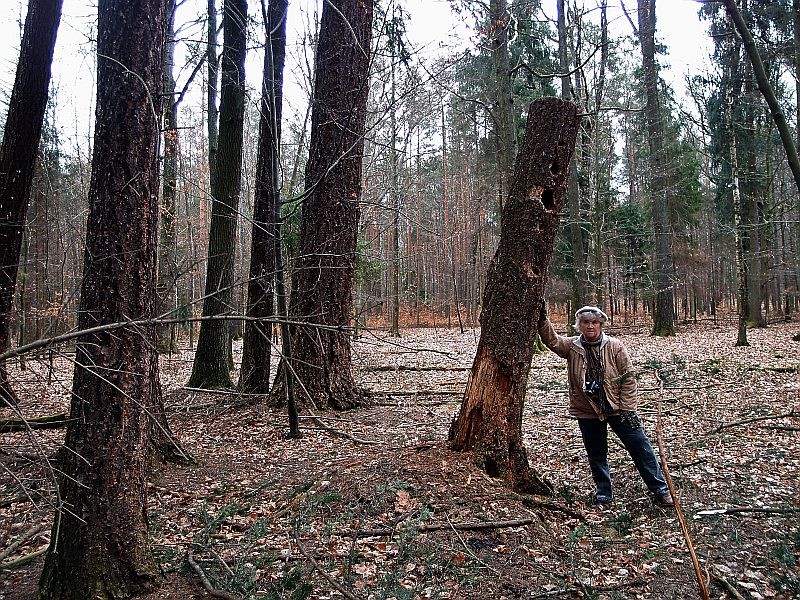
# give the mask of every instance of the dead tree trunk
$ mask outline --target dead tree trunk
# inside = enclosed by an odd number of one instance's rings
[[[580,120],[576,105],[556,98],[545,98],[531,104],[524,138],[517,158],[509,195],[504,207],[499,246],[489,268],[480,321],[483,329],[459,414],[451,426],[449,437],[453,451],[473,451],[475,462],[490,475],[504,478],[512,488],[524,492],[549,493],[553,490],[530,465],[522,439],[522,417],[526,386],[537,331],[538,309],[542,300],[565,192],[570,160],[574,149]]]

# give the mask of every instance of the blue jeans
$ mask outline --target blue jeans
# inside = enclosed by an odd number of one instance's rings
[[[634,427],[616,415],[611,415],[605,420],[579,417],[578,421],[596,490],[596,501],[605,502],[612,500],[612,481],[607,459],[608,451],[607,428],[609,424],[632,458],[641,476],[651,493],[657,496],[667,494],[668,488],[651,445],[641,425]]]

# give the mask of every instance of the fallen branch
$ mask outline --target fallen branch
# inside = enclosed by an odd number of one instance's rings
[[[363,371],[368,372],[384,372],[407,371],[419,372],[430,371],[465,372],[471,370],[471,367],[454,367],[432,366],[419,366],[399,365],[395,366],[389,365],[382,365],[378,366],[364,368]]]
[[[14,570],[28,564],[47,551],[49,545],[46,547],[21,557],[6,563],[0,564],[0,570]]]
[[[793,409],[787,413],[772,415],[768,415],[760,417],[754,417],[728,423],[723,423],[708,433],[711,434],[719,433],[723,429],[756,422],[770,420],[774,420],[798,416],[798,413]]]
[[[421,533],[426,533],[444,530],[474,531],[526,526],[531,524],[538,523],[539,519],[528,518],[530,519],[523,519],[503,521],[490,521],[486,522],[472,523],[429,525],[422,524],[415,529]],[[380,537],[391,536],[399,531],[395,528],[382,528],[384,529],[364,530],[337,533],[344,537]]]
[[[194,559],[191,549],[187,553],[187,561],[199,578],[203,587],[209,595],[226,600],[240,600],[242,599],[238,596],[225,591],[215,589],[210,583],[202,569]]]
[[[0,420],[0,433],[8,433],[41,429],[51,429],[64,427],[67,423],[67,416],[63,413],[46,416],[26,419],[20,418],[15,418]]]
[[[513,493],[509,497],[519,500],[525,505],[556,512],[560,512],[584,522],[586,521],[586,517],[583,514],[573,510],[566,506],[554,502],[539,500],[532,496]]]
[[[666,449],[663,437],[662,417],[663,393],[663,381],[659,375],[657,370],[653,370],[659,383],[660,388],[659,401],[658,405],[659,409],[657,423],[657,439],[659,450],[661,467],[667,484],[674,503],[674,508],[691,558],[699,588],[700,596],[703,600],[710,600],[710,596],[706,584],[692,541],[691,537],[669,470],[666,458]]]
[[[733,507],[731,508],[719,508],[705,509],[697,512],[695,516],[714,516],[726,514],[756,513],[771,514],[787,514],[798,513],[800,512],[800,508],[780,508],[758,507]]]
[[[719,573],[715,569],[712,573],[712,578],[720,583],[726,590],[729,593],[737,600],[746,600],[729,581]]]
[[[11,545],[0,553],[0,562],[7,558],[14,550],[27,540],[32,538],[42,531],[45,527],[45,524],[39,524],[32,527],[19,536]]]
[[[311,554],[306,551],[300,539],[298,523],[295,520],[294,531],[294,537],[299,551],[312,565],[314,569],[318,572],[340,593],[349,600],[359,600],[359,598],[350,592],[328,574],[325,569],[321,567]]]

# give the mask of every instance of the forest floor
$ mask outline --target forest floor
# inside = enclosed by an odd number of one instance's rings
[[[207,394],[181,388],[191,368],[191,352],[162,358],[161,370],[171,425],[184,448],[197,460],[196,466],[167,466],[151,476],[149,506],[152,547],[165,575],[164,586],[146,599],[183,600],[207,598],[198,573],[229,598],[368,599],[698,598],[699,587],[676,511],[654,506],[624,449],[611,445],[615,502],[603,511],[589,502],[593,489],[577,426],[567,415],[565,363],[551,352],[534,356],[524,414],[524,435],[532,463],[558,491],[552,498],[517,496],[473,466],[468,455],[451,452],[446,445],[447,429],[457,412],[480,332],[439,329],[406,330],[395,340],[382,333],[365,335],[353,344],[357,382],[374,392],[372,406],[344,413],[301,414],[301,439],[287,439],[288,420],[285,413],[231,394]],[[666,458],[692,542],[712,598],[798,598],[800,591],[800,350],[798,322],[749,331],[750,347],[734,348],[734,325],[682,325],[675,339],[650,338],[643,327],[610,327],[627,344],[640,377],[640,414],[655,446],[659,405]],[[39,457],[52,456],[63,439],[63,429],[0,435],[0,599],[34,600],[42,555],[12,569],[3,567],[46,548],[52,520],[53,483]],[[69,364],[47,384],[47,365],[29,359],[26,370],[14,373],[24,397],[19,410],[29,418],[68,410]],[[14,416],[9,409],[0,411],[0,419]]]

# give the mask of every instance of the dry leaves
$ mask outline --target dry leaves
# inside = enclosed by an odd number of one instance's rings
[[[191,367],[191,352],[161,359],[172,427],[186,449],[200,461],[197,467],[166,467],[151,480],[149,506],[154,550],[168,575],[166,586],[153,599],[203,597],[185,563],[188,549],[213,585],[242,597],[267,598],[516,598],[524,597],[671,598],[697,597],[692,569],[674,513],[653,506],[626,452],[614,443],[610,453],[616,500],[606,512],[587,505],[592,488],[577,427],[567,414],[564,363],[552,353],[534,356],[525,411],[525,438],[531,460],[555,485],[560,503],[585,516],[584,521],[528,504],[446,447],[446,432],[458,406],[480,333],[431,329],[407,331],[398,340],[371,333],[353,344],[358,382],[375,392],[375,406],[341,414],[322,414],[326,424],[357,438],[381,441],[370,447],[322,431],[309,419],[301,419],[303,439],[286,440],[287,420],[282,411],[240,402],[235,394],[217,395],[181,390]],[[640,407],[647,431],[654,440],[657,408],[662,403],[668,460],[699,556],[712,579],[712,596],[724,597],[730,585],[745,598],[789,598],[800,594],[799,532],[800,468],[797,415],[774,419],[800,405],[800,361],[792,323],[749,332],[751,348],[734,348],[734,326],[683,326],[675,339],[653,339],[644,330],[618,329],[640,373]],[[19,541],[4,562],[45,548],[52,514],[52,468],[44,461],[61,443],[63,430],[0,435],[0,552]],[[69,357],[63,357],[50,374],[47,362],[28,361],[28,371],[14,373],[26,395],[19,411],[28,418],[63,411],[68,404]],[[0,575],[0,598],[33,599],[40,561]],[[457,524],[518,521],[528,525],[464,531]],[[663,398],[659,396],[656,372],[666,382]],[[6,408],[0,418],[13,416]]]

